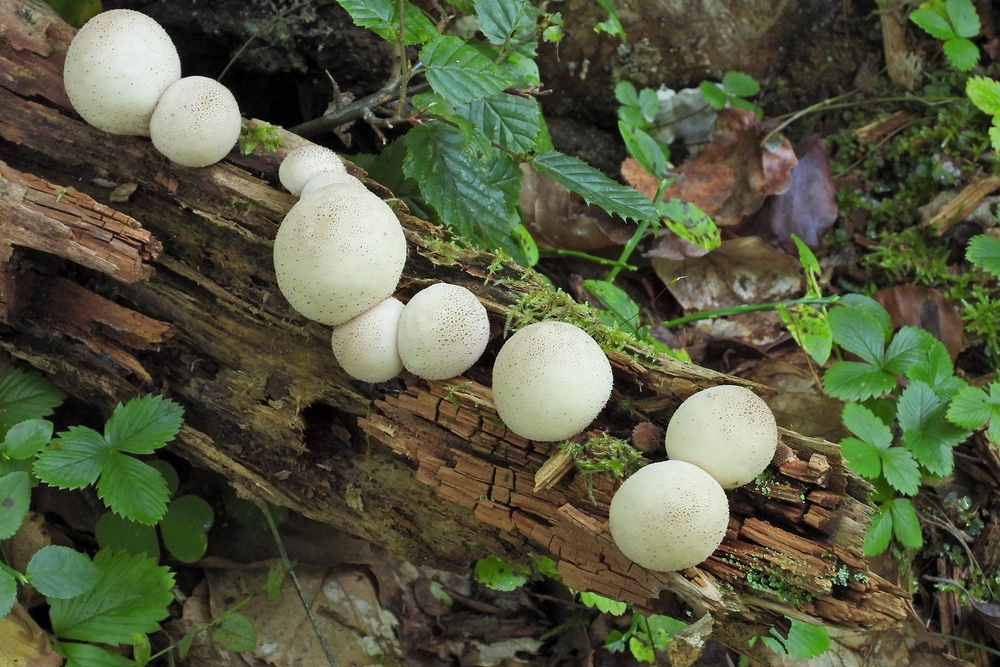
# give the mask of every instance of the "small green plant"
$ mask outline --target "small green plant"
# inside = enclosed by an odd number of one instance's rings
[[[637,661],[656,664],[655,652],[664,649],[678,632],[687,627],[686,623],[668,616],[655,614],[647,616],[633,610],[629,628],[624,631],[614,630],[605,637],[604,648],[613,653],[628,650]],[[589,608],[596,608],[600,611],[615,616],[623,616],[629,608],[626,603],[588,592],[580,592],[580,602]]]
[[[943,41],[942,48],[949,61],[957,68],[967,72],[979,62],[979,48],[969,39],[978,35],[981,28],[981,23],[972,0],[928,0],[909,15],[910,20],[932,36]]]
[[[273,152],[284,145],[284,138],[278,131],[278,127],[266,122],[258,122],[252,130],[248,125],[243,124],[237,141],[237,145],[242,155],[248,155],[260,145],[267,151]]]
[[[744,73],[736,71],[729,71],[724,74],[720,85],[707,81],[701,82],[699,88],[706,101],[713,109],[720,110],[728,106],[752,111],[760,117],[764,116],[761,108],[746,99],[758,94],[761,85],[752,77]]]
[[[755,637],[750,640],[750,645],[754,645],[758,639],[774,652],[780,655],[786,655],[793,658],[806,659],[817,657],[827,651],[830,645],[829,635],[825,626],[812,624],[787,616],[790,625],[787,635],[783,636],[773,625],[768,636]]]

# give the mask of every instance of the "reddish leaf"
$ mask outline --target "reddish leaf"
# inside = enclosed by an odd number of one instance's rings
[[[893,328],[909,325],[921,327],[939,339],[944,344],[953,362],[964,347],[962,319],[956,308],[935,288],[912,285],[884,288],[872,296],[888,311]]]

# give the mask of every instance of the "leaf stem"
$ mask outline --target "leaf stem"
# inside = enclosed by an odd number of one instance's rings
[[[618,260],[614,264],[614,268],[610,271],[605,281],[612,282],[622,270],[630,266],[626,263],[646,232],[650,227],[659,224],[659,220],[647,219],[641,221],[635,232],[623,248]],[[675,179],[671,178],[660,178],[656,194],[653,199],[654,206],[661,200],[666,190]]]
[[[554,248],[541,251],[541,254],[550,256],[552,255],[573,257],[586,260],[597,264],[624,268],[622,269],[632,271],[639,270],[637,266],[629,264],[622,265],[620,260],[616,260],[595,256],[581,251],[577,251],[559,248]]]
[[[661,323],[662,328],[670,328],[696,321],[760,311],[777,310],[781,307],[785,307],[804,304],[809,305],[827,305],[835,303],[839,300],[840,296],[830,296],[826,297],[807,297],[778,302],[772,302],[760,304],[746,304],[713,310],[694,313]]]

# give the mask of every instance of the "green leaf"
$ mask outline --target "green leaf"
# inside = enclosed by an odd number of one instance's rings
[[[881,460],[880,451],[871,444],[860,439],[847,437],[840,442],[842,453],[850,468],[865,479],[876,479],[881,473]]]
[[[85,554],[64,546],[49,545],[42,548],[33,555],[26,568],[26,576],[34,588],[49,598],[67,599],[85,593],[96,584],[100,576],[98,569]]]
[[[158,630],[160,621],[168,616],[167,606],[174,600],[171,591],[174,580],[169,568],[157,566],[153,559],[121,552],[116,553],[105,549],[96,554],[92,561],[101,574],[97,582],[88,592],[70,599],[51,601],[50,616],[54,633],[59,637],[113,645],[130,644],[135,633],[149,634]]]
[[[4,435],[14,424],[31,419],[47,417],[66,398],[65,393],[53,386],[47,379],[35,372],[27,372],[9,365],[0,375],[0,435]]]
[[[977,235],[972,238],[969,243],[966,256],[969,261],[996,277],[1000,277],[1000,240],[986,235]]]
[[[796,246],[799,257],[799,260],[805,275],[807,287],[805,296],[814,298],[818,298],[822,296],[822,291],[819,286],[818,280],[822,272],[820,265],[815,255],[809,247],[796,235],[792,233],[792,239]]]
[[[639,100],[638,93],[634,85],[630,81],[622,80],[615,86],[614,93],[616,100],[623,105],[637,107],[639,106]]]
[[[476,581],[493,590],[502,591],[514,591],[527,581],[527,576],[514,570],[512,566],[496,556],[491,555],[477,561],[474,570]]]
[[[458,37],[450,36],[441,36],[426,44],[420,52],[420,59],[426,67],[426,75],[434,91],[453,104],[462,104],[498,93],[513,84],[514,80],[505,70]]]
[[[891,392],[896,386],[896,378],[890,373],[865,363],[841,361],[833,365],[824,375],[822,379],[824,390],[830,396],[847,401],[863,400]]]
[[[863,545],[863,554],[867,557],[875,556],[885,551],[888,547],[892,537],[892,521],[891,514],[885,511],[881,511],[873,517],[871,525],[865,537]]]
[[[687,624],[677,619],[665,615],[651,614],[646,618],[654,650],[663,650],[676,634],[687,627]]]
[[[718,228],[711,217],[694,204],[677,198],[670,198],[657,203],[656,209],[664,223],[668,228],[682,238],[707,250],[716,249],[721,243],[721,236]]]
[[[349,14],[356,26],[370,29],[385,40],[394,42],[399,28],[398,7],[398,0],[336,0]],[[407,1],[404,6],[404,41],[407,45],[423,43],[437,37],[440,33],[431,21],[416,7]]]
[[[0,452],[12,459],[23,460],[35,457],[42,448],[51,440],[53,431],[53,424],[47,420],[39,419],[30,419],[14,425],[7,433]]]
[[[138,633],[133,636],[133,657],[136,667],[144,667],[149,661],[151,657],[151,644],[149,638],[146,634]]]
[[[995,151],[1000,152],[1000,128],[997,124],[997,119],[995,116],[993,126],[991,126],[988,132],[989,136],[991,140],[991,145]]]
[[[906,495],[915,495],[919,489],[920,477],[919,467],[912,453],[903,447],[891,447],[880,452],[882,460],[882,471],[886,480],[894,489]]]
[[[630,638],[628,643],[630,652],[637,661],[653,664],[656,662],[655,653],[648,636],[644,633],[635,632]]]
[[[699,90],[706,101],[713,109],[718,110],[724,109],[729,101],[729,96],[717,85],[710,81],[702,81],[699,86]]]
[[[782,643],[784,651],[793,658],[804,659],[815,658],[827,651],[830,645],[829,635],[825,626],[808,623],[786,616],[790,622],[790,626],[787,637],[781,637],[773,626],[770,633]]]
[[[633,188],[619,184],[579,159],[556,151],[550,151],[536,155],[532,161],[533,168],[548,175],[565,188],[580,195],[587,203],[596,205],[608,212],[626,219],[638,220],[655,220],[658,216],[651,201]]]
[[[834,342],[844,349],[856,355],[872,366],[881,367],[885,351],[886,336],[880,322],[871,314],[863,309],[847,307],[834,307],[828,316],[832,331]]]
[[[783,305],[779,308],[779,313],[789,332],[798,345],[815,361],[821,365],[826,363],[832,351],[832,331],[825,311],[809,304],[794,304],[787,307]]]
[[[926,356],[928,351],[935,340],[926,330],[913,326],[904,326],[897,331],[886,349],[883,359],[882,367],[892,373],[902,375],[913,366],[921,362]]]
[[[499,93],[487,97],[471,101],[468,105],[456,107],[455,111],[485,135],[490,141],[518,154],[527,153],[535,148],[541,124],[541,113],[536,100],[506,93]]]
[[[883,306],[870,297],[858,294],[847,294],[842,296],[839,302],[841,306],[863,311],[874,317],[881,327],[883,332],[883,338],[888,339],[891,335],[893,329],[890,316]]]
[[[67,23],[75,28],[79,29],[88,21],[103,10],[101,0],[46,0],[46,4],[53,8],[61,17]]]
[[[518,51],[534,57],[537,43],[530,38],[535,30],[536,20],[541,12],[526,0],[475,0],[474,5],[476,15],[481,31],[492,44],[505,48],[507,44],[525,42],[518,47]]]
[[[955,67],[962,71],[967,71],[973,68],[979,62],[980,54],[978,47],[971,41],[965,38],[960,37],[947,40],[943,43],[942,48],[945,54]]]
[[[724,74],[722,81],[722,88],[725,93],[742,97],[748,97],[757,94],[760,90],[760,84],[752,77],[744,73],[737,71],[729,71]]]
[[[14,471],[0,477],[0,541],[9,538],[17,532],[27,515],[30,504],[31,478],[26,472]]]
[[[63,432],[45,448],[40,453],[33,467],[33,472],[39,479],[52,486],[59,488],[75,489],[90,485],[96,481],[112,452],[107,442],[101,434],[87,427],[74,426]]]
[[[210,631],[214,640],[224,649],[237,652],[245,652],[252,651],[257,646],[257,634],[251,620],[245,615],[230,611],[222,616],[218,625],[213,627]]]
[[[933,10],[926,8],[920,8],[908,14],[911,21],[934,37],[941,40],[945,40],[953,38],[957,36],[951,24],[942,16]]]
[[[183,408],[175,402],[160,396],[149,395],[131,400],[126,404],[117,406],[105,427],[105,438],[110,446],[117,451],[139,454],[150,454],[174,438],[180,429],[183,422]]]
[[[990,441],[995,444],[1000,444],[1000,383],[994,382],[989,385],[989,391],[988,396],[982,389],[974,388],[966,388],[957,394],[950,404],[947,414],[948,419],[954,423],[965,428],[972,429],[978,428],[988,421],[987,436]]]
[[[971,0],[946,0],[945,7],[950,23],[954,27],[954,31],[959,37],[970,38],[977,36],[981,29],[981,22],[975,7]]]
[[[108,510],[98,520],[95,527],[95,536],[100,548],[143,555],[158,560],[161,552],[155,526],[140,523],[126,519]]]
[[[892,433],[890,427],[869,409],[856,403],[850,403],[844,406],[842,413],[842,421],[846,429],[862,440],[870,444],[879,450],[886,450],[892,443]]]
[[[169,498],[169,492],[164,478],[155,468],[130,456],[117,452],[112,452],[105,463],[103,471],[97,484],[97,493],[112,511],[128,519],[145,524],[154,524],[164,516]]]
[[[943,400],[951,400],[957,392],[967,386],[961,379],[955,377],[952,363],[947,350],[941,342],[935,338],[931,338],[915,362],[905,370],[905,376],[911,381],[920,381],[925,383],[933,389],[935,394]]]
[[[934,394],[933,390],[923,382],[912,382],[902,393],[899,399],[897,409],[897,418],[903,431],[903,442],[906,447],[915,457],[917,462],[933,474],[943,476],[951,473],[954,465],[952,448],[969,437],[970,431],[945,420],[947,404]]]
[[[9,574],[0,570],[0,620],[4,619],[10,612],[15,604],[17,595],[17,581]]]
[[[185,563],[195,562],[203,556],[207,548],[207,533],[214,521],[214,513],[210,505],[203,499],[195,495],[184,495],[171,502],[159,526],[165,547],[178,560]]]
[[[590,592],[580,592],[580,601],[589,608],[596,608],[601,612],[610,614],[614,616],[621,616],[626,612],[628,607],[627,603],[615,600]]]
[[[624,330],[638,337],[639,331],[639,306],[622,290],[610,282],[599,280],[584,280],[584,287],[594,295],[608,310],[599,315],[610,315],[610,317],[601,317],[605,324]]]
[[[920,548],[923,544],[921,528],[917,514],[910,500],[906,498],[895,498],[887,504],[892,517],[893,532],[897,540],[905,546],[914,549]]]
[[[594,29],[598,33],[603,32],[611,36],[616,36],[620,38],[623,44],[627,41],[624,29],[621,23],[616,9],[612,0],[596,0],[597,4],[610,16],[607,20],[597,23]]]
[[[670,164],[662,147],[658,141],[647,133],[635,126],[620,120],[618,124],[620,134],[624,141],[629,154],[633,157],[646,172],[658,178],[662,178]]]
[[[647,126],[654,121],[660,110],[660,101],[656,90],[649,88],[642,88],[638,94],[638,100],[639,108],[646,122]]]
[[[992,116],[1000,115],[1000,81],[980,76],[969,77],[966,86],[966,94],[976,107],[985,113]],[[972,249],[972,243],[979,239],[989,239],[993,238],[986,235],[974,236],[968,250]],[[1000,250],[994,248],[994,256],[1000,255]],[[1000,240],[994,239],[995,245],[1000,246]],[[972,261],[971,257],[967,257]]]
[[[53,642],[53,646],[57,653],[66,658],[68,667],[135,667],[134,661],[119,654],[91,644],[83,644],[72,642]]]
[[[175,468],[167,462],[161,459],[154,459],[147,462],[149,465],[157,470],[163,477],[167,486],[171,498],[178,488],[179,484],[179,477]]]
[[[521,180],[521,171],[510,157],[500,153],[488,162],[472,152],[463,134],[458,130],[440,122],[434,121],[413,128],[405,134],[407,154],[404,164],[404,173],[418,183],[425,199],[437,212],[444,224],[459,233],[473,239],[490,251],[498,247],[521,225],[516,209]]]

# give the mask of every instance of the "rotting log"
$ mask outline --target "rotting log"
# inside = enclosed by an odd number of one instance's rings
[[[504,429],[492,405],[488,374],[509,312],[525,297],[548,290],[530,271],[445,241],[439,229],[397,207],[411,252],[399,291],[404,298],[430,283],[446,281],[466,286],[479,296],[490,314],[495,334],[482,361],[461,378],[430,383],[409,375],[378,386],[353,381],[340,370],[329,350],[329,330],[294,313],[275,288],[270,243],[284,213],[296,200],[276,186],[277,166],[286,151],[237,156],[205,169],[188,169],[166,162],[144,138],[110,136],[82,123],[69,109],[61,83],[62,58],[73,33],[41,3],[0,0],[0,348],[46,373],[66,391],[104,409],[142,393],[161,392],[184,405],[187,422],[172,450],[225,476],[243,493],[273,502],[343,529],[414,561],[464,567],[487,553],[522,562],[530,551],[553,556],[567,585],[624,600],[644,610],[661,611],[672,593],[699,615],[707,612],[737,631],[722,640],[745,649],[745,638],[784,613],[845,629],[888,628],[906,618],[905,592],[869,571],[860,548],[873,512],[865,483],[845,468],[837,445],[782,431],[784,461],[770,469],[769,481],[730,492],[732,514],[725,542],[705,564],[679,573],[652,573],[626,560],[612,543],[605,523],[614,483],[598,475],[589,486],[571,471],[536,488],[535,472],[559,453],[555,445],[524,440]],[[611,404],[589,433],[626,437],[639,421],[664,425],[678,402],[706,385],[745,382],[665,357],[653,358],[628,350],[609,353],[616,379]],[[303,142],[288,134],[288,149]],[[368,181],[381,196],[391,194]]]

